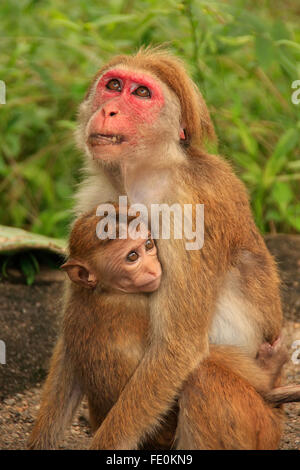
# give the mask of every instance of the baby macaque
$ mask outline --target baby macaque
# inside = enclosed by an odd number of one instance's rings
[[[98,429],[118,399],[151,343],[152,326],[147,312],[149,297],[160,286],[162,271],[156,246],[148,229],[144,227],[145,237],[131,238],[119,239],[120,226],[118,209],[116,205],[116,239],[98,239],[97,226],[100,219],[95,209],[77,219],[70,235],[68,260],[62,267],[67,273],[71,281],[67,295],[62,331],[53,356],[49,374],[44,389],[41,408],[29,442],[29,447],[43,449],[55,447],[60,433],[70,421],[83,395],[88,397],[90,420],[93,431]],[[161,426],[140,444],[139,448],[149,449],[188,448],[222,448],[216,437],[226,435],[226,448],[276,448],[280,435],[280,415],[261,397],[268,396],[269,402],[281,402],[271,394],[287,356],[282,343],[279,339],[274,345],[262,344],[255,361],[237,347],[232,346],[210,345],[210,356],[188,378]],[[208,406],[215,408],[215,423],[220,423],[220,429],[214,428],[208,419]],[[216,380],[220,371],[231,377],[229,388],[223,387],[221,381]],[[262,436],[257,445],[254,437],[260,432]],[[240,385],[239,392],[234,391],[236,380]],[[126,408],[122,419],[127,420]],[[230,422],[225,420],[225,415],[230,416]],[[128,223],[135,218],[127,216]],[[240,393],[240,388],[245,390],[245,395]]]
[[[157,249],[149,231],[147,240],[142,237],[135,239],[130,238],[130,236],[126,239],[112,239],[99,240],[98,246],[93,248],[92,252],[85,251],[85,257],[79,256],[75,253],[71,254],[69,259],[61,268],[67,271],[69,278],[78,285],[91,288],[100,287],[102,291],[119,291],[127,293],[154,292],[159,286],[161,278],[161,266],[157,256]],[[90,214],[87,219],[91,226],[90,231],[95,233],[90,233],[91,239],[97,236],[95,229],[92,225],[92,215]],[[74,229],[75,233],[78,228],[78,221]],[[71,233],[70,247],[72,247],[72,235]]]

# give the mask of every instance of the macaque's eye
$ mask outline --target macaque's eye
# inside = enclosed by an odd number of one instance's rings
[[[120,81],[116,79],[112,79],[106,84],[106,88],[107,88],[114,91],[119,91],[119,93],[122,89],[122,87]]]
[[[151,96],[150,90],[146,87],[144,86],[140,86],[132,93],[140,97],[145,98],[150,98]]]
[[[130,262],[132,262],[136,261],[139,257],[139,256],[135,251],[131,251],[127,256],[127,260]]]
[[[145,247],[147,251],[152,249],[154,247],[154,243],[152,239],[148,239],[145,244]]]

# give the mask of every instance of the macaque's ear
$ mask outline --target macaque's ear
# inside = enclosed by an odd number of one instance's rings
[[[180,140],[186,140],[186,136],[185,131],[183,127],[181,127],[180,130]]]
[[[90,269],[87,263],[83,263],[82,261],[78,261],[74,259],[70,259],[59,268],[66,271],[71,281],[77,284],[87,288],[91,288],[95,287],[98,281],[96,277]]]

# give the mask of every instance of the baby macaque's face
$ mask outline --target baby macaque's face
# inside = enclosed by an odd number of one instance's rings
[[[103,255],[100,255],[99,263],[102,274],[102,279],[108,286],[127,293],[152,292],[156,290],[160,284],[162,271],[160,263],[158,259],[156,246],[150,235],[148,239],[142,238],[135,239],[128,238],[125,240],[118,239],[114,240],[108,244]]]
[[[71,281],[86,288],[94,288],[99,284],[104,287],[109,289],[116,289],[120,291],[129,293],[152,292],[159,288],[162,272],[161,265],[158,259],[156,246],[149,233],[148,238],[142,237],[135,239],[129,237],[125,239],[118,238],[100,246],[92,260],[88,261],[89,257],[87,252],[83,259],[77,259],[70,256],[69,260],[61,267],[66,271]]]

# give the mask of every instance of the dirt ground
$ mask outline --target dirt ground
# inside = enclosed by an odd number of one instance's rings
[[[55,342],[60,321],[61,299],[63,288],[63,282],[48,279],[44,276],[39,282],[29,287],[23,284],[17,279],[0,283],[0,339],[6,343],[6,364],[0,364],[0,449],[24,449],[39,406],[41,386],[46,375],[52,349]],[[291,357],[296,350],[292,348],[293,341],[300,340],[300,237],[294,236],[277,235],[268,237],[266,241],[278,263],[282,281],[282,297],[284,312],[284,329],[286,336],[285,340]],[[87,420],[87,405],[83,402],[61,444],[62,449],[88,449],[91,434]],[[300,449],[300,403],[285,405],[286,423],[280,449]],[[300,383],[300,364],[294,364],[291,359],[284,369],[285,383]]]

